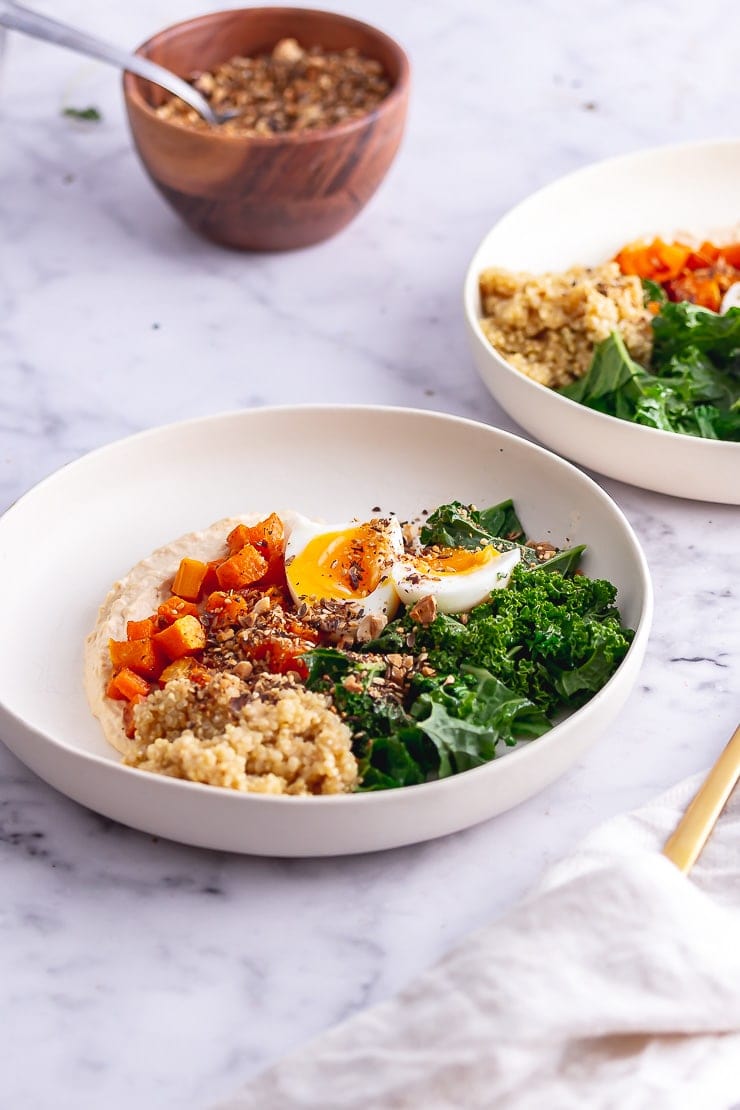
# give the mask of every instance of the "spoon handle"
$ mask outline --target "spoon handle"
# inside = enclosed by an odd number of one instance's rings
[[[184,100],[209,122],[217,123],[217,118],[207,101],[188,83],[168,70],[147,59],[123,50],[67,25],[24,7],[13,0],[0,0],[0,25],[67,48],[110,64],[149,80]]]
[[[679,824],[664,846],[663,854],[685,873],[689,871],[698,857],[722,810],[740,777],[740,724],[733,735],[683,816]]]

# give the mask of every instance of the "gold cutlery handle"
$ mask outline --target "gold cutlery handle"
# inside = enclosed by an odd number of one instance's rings
[[[663,854],[675,864],[683,873],[687,873],[696,861],[740,776],[740,725],[738,725],[728,743],[681,819],[675,831],[665,843]]]

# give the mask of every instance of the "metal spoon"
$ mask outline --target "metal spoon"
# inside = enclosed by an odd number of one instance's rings
[[[239,113],[233,111],[218,113],[214,111],[205,98],[188,83],[165,68],[145,58],[127,52],[76,29],[26,8],[12,0],[0,0],[0,25],[67,48],[110,64],[146,79],[174,94],[191,106],[209,123],[217,126]]]

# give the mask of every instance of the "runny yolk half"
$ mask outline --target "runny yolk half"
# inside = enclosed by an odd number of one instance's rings
[[[304,547],[290,562],[286,569],[288,579],[297,596],[339,599],[364,598],[377,587],[390,560],[389,544],[386,536],[367,522],[349,529],[318,535],[309,540]]]
[[[439,576],[452,575],[462,575],[474,572],[501,555],[491,544],[476,550],[456,548],[439,547],[421,556],[414,557],[413,563],[419,574]]]

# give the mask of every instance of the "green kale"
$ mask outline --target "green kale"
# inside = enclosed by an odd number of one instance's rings
[[[548,572],[556,571],[566,577],[572,576],[578,567],[587,546],[583,544],[575,547],[560,551],[554,556],[543,563],[539,564],[540,568]]]
[[[740,309],[734,308],[722,316],[688,302],[674,303],[665,301],[653,320],[654,348],[649,371],[632,359],[621,337],[615,332],[596,347],[587,375],[560,389],[562,395],[609,415],[666,431],[706,438],[740,440]]]
[[[496,538],[526,542],[523,528],[511,499],[481,511],[457,501],[438,507],[427,519],[421,530],[421,542],[426,546],[435,545],[471,549],[476,549]]]
[[[467,770],[494,759],[499,743],[510,745],[539,736],[551,726],[550,718],[559,711],[581,705],[605,684],[625,655],[632,638],[632,631],[622,628],[615,604],[616,588],[608,581],[564,574],[575,568],[580,548],[533,568],[522,561],[515,567],[507,587],[493,591],[484,602],[465,615],[438,614],[430,625],[421,625],[406,614],[387,625],[380,636],[361,651],[349,653],[332,648],[314,648],[303,657],[308,669],[306,687],[329,694],[337,712],[350,728],[361,777],[360,790],[371,791],[413,785]],[[386,655],[426,652],[429,673],[414,672],[402,696],[397,688],[385,686]],[[465,522],[465,506],[453,505],[455,517]]]
[[[528,700],[548,717],[562,709],[578,706],[604,685],[626,654],[632,638],[631,631],[622,628],[615,604],[616,588],[609,582],[580,575],[569,578],[543,568],[529,569],[520,563],[513,571],[508,588],[493,591],[489,598],[462,618],[440,613],[429,626],[421,626],[406,615],[391,623],[370,647],[375,652],[396,651],[411,640],[414,652],[427,651],[430,666],[442,677],[459,675],[462,665],[484,668],[513,694]]]
[[[512,500],[508,499],[490,508],[479,510],[456,501],[440,506],[431,513],[420,532],[420,539],[423,545],[464,548],[473,550],[490,543],[501,553],[518,547],[525,563],[534,566],[543,566],[532,547],[527,546],[526,536]],[[565,574],[572,574],[577,567],[585,550],[585,544],[575,548],[560,552],[546,565]]]
[[[644,277],[641,281],[643,293],[643,303],[645,307],[651,304],[656,304],[661,305],[667,303],[668,298],[663,288],[660,284]]]
[[[385,673],[385,662],[370,658],[364,662],[334,648],[317,648],[302,656],[308,668],[306,688],[329,694],[336,710],[351,730],[353,738],[353,750],[358,759],[361,777],[361,790],[374,790],[411,785],[436,778],[439,761],[436,751],[431,743],[398,701],[371,695],[372,678]],[[343,683],[350,675],[356,680],[347,686]]]
[[[740,372],[740,307],[731,307],[727,312],[720,314],[689,302],[666,302],[653,320],[654,346],[652,365],[657,371],[675,356],[682,360],[687,349],[693,349],[708,357],[717,368],[729,370],[736,378]]]
[[[412,710],[420,728],[434,744],[439,754],[439,778],[480,765],[494,759],[499,741],[512,746],[519,739],[532,739],[541,735],[551,727],[551,723],[529,700],[516,695],[484,669],[464,666],[454,682],[427,680],[427,688],[415,701]]]

